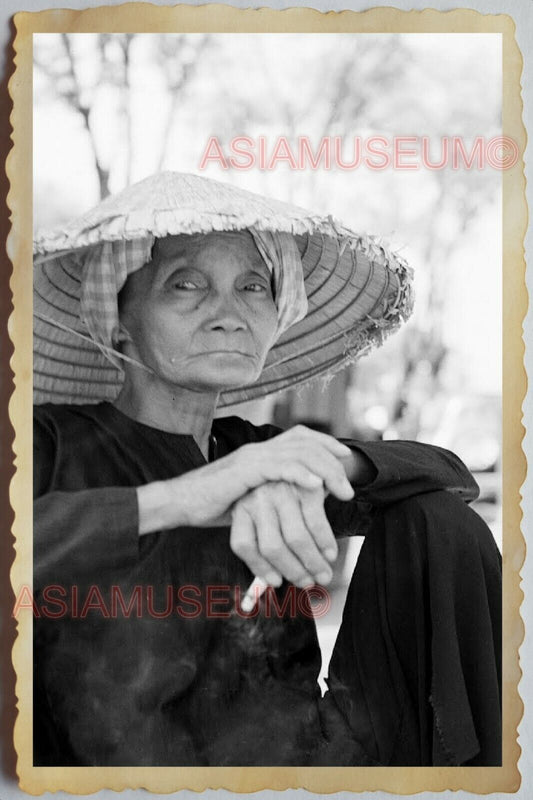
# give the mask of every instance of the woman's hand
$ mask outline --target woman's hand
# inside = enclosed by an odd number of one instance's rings
[[[259,486],[271,482],[284,482],[309,490],[325,489],[341,500],[350,500],[354,495],[343,461],[350,464],[351,450],[333,437],[301,426],[295,427],[267,441],[244,445],[229,455],[203,467],[190,471],[179,477],[143,486],[138,488],[140,533],[182,526],[201,527],[230,524],[229,512],[235,502]]]
[[[233,508],[230,544],[234,553],[245,562],[253,574],[273,586],[279,586],[283,578],[302,588],[316,583],[328,584],[332,576],[330,562],[335,560],[338,552],[337,544],[325,513],[324,506],[325,491],[322,487],[315,489],[307,489],[283,482],[266,483],[255,489],[236,502]]]

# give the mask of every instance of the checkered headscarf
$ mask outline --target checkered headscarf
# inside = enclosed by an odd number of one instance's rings
[[[80,315],[94,341],[108,359],[118,367],[123,356],[114,349],[118,339],[119,321],[117,296],[128,276],[150,262],[155,238],[152,234],[139,239],[127,241],[104,242],[91,248],[84,261],[82,278]],[[275,299],[278,315],[276,339],[293,324],[305,317],[308,307],[301,259],[294,237],[290,233],[261,231],[251,227],[247,229],[252,235],[257,248],[273,277]]]

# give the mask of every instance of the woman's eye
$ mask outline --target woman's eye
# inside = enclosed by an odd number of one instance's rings
[[[173,287],[178,289],[187,290],[194,290],[199,288],[197,284],[193,281],[188,279],[178,279],[173,281]]]
[[[260,293],[259,292],[267,292],[267,288],[264,284],[258,283],[253,282],[251,283],[246,284],[244,288],[248,291]]]

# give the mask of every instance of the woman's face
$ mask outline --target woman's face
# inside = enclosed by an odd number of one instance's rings
[[[218,391],[252,383],[260,375],[277,326],[277,312],[272,294],[270,274],[249,233],[232,233],[225,232],[194,236],[170,236],[156,241],[152,262],[130,276],[119,297],[120,321],[132,338],[123,351],[139,359],[153,370],[164,382],[199,391]]]

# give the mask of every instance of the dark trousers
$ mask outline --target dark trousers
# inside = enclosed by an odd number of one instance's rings
[[[447,492],[428,492],[383,508],[376,515],[361,551],[349,589],[341,626],[330,664],[327,692],[320,705],[324,742],[313,759],[314,764],[408,766],[501,765],[501,557],[490,531],[481,518],[460,499]]]

